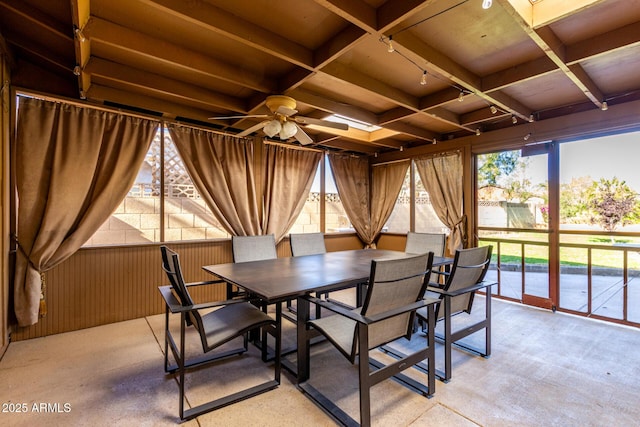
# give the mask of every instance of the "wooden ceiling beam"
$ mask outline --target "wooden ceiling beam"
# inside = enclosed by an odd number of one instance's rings
[[[378,117],[374,114],[368,111],[349,105],[331,100],[323,96],[301,89],[297,89],[288,94],[297,100],[297,101],[308,105],[320,110],[325,111],[330,114],[336,114],[340,115],[369,124],[376,125],[378,124]]]
[[[125,90],[107,87],[99,84],[93,84],[91,88],[87,91],[87,98],[93,101],[110,102],[156,112],[173,117],[186,117],[206,123],[212,123],[208,118],[211,114],[205,110],[189,107],[175,103],[175,102],[157,98],[150,96],[133,93]]]
[[[600,55],[607,54],[620,49],[636,46],[640,44],[640,21],[615,30],[566,46],[565,50],[566,54],[565,59],[567,64],[570,65],[590,59]]]
[[[315,2],[344,19],[369,33],[375,33],[377,30],[377,18],[376,9],[365,2],[361,0],[315,0]]]
[[[377,10],[378,31],[382,33],[388,32],[392,28],[407,20],[410,17],[420,12],[425,8],[436,2],[438,0],[388,0],[381,5]]]
[[[585,95],[589,99],[598,107],[602,107],[603,95],[600,90],[581,67],[570,67],[567,63],[566,47],[549,26],[542,26],[538,28],[534,28],[524,16],[510,3],[506,1],[500,1],[501,5],[508,14],[512,17],[514,21],[529,37],[553,62]]]
[[[507,95],[498,91],[490,94],[485,93],[482,89],[482,82],[481,78],[458,64],[454,61],[434,48],[426,44],[408,32],[403,32],[394,38],[394,43],[402,47],[423,60],[445,77],[449,79],[460,86],[493,104],[497,105],[524,119],[529,117],[531,110]]]
[[[558,69],[554,62],[547,56],[542,57],[523,63],[514,66],[507,69],[496,72],[486,76],[482,77],[482,91],[487,93],[504,89],[504,88],[552,73],[558,71]]]
[[[355,71],[354,69],[339,63],[332,63],[324,67],[321,71],[333,77],[357,86],[394,103],[415,111],[419,111],[419,100],[415,97],[408,94],[368,75]]]
[[[153,60],[159,64],[164,63],[201,76],[203,78],[214,78],[264,93],[275,93],[278,89],[275,83],[275,79],[267,78],[257,81],[239,73],[237,67],[205,55],[162,40],[157,39],[141,33],[96,17],[91,17],[84,30],[84,34],[93,42],[105,43],[113,48],[125,51],[130,51]]]
[[[313,69],[313,52],[306,48],[276,33],[267,30],[237,16],[202,1],[188,2],[181,0],[138,0],[145,5],[189,22],[194,25],[254,48],[302,67]]]
[[[21,16],[30,22],[30,24],[39,27],[43,29],[52,35],[58,37],[68,40],[72,40],[72,29],[63,23],[57,21],[52,17],[33,7],[27,2],[23,0],[3,0],[0,8],[5,8]]]
[[[150,91],[156,93],[161,99],[170,98],[179,103],[197,104],[205,109],[214,107],[237,111],[246,111],[246,106],[236,98],[208,90],[201,87],[179,81],[109,61],[98,58],[92,58],[84,69],[93,76],[101,77],[118,83],[122,85],[130,86],[133,92]]]

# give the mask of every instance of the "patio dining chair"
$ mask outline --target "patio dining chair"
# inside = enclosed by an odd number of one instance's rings
[[[179,386],[179,417],[184,421],[276,388],[280,384],[281,368],[280,357],[281,335],[281,327],[278,316],[274,319],[249,302],[239,299],[196,304],[190,295],[189,288],[217,283],[222,281],[209,281],[193,283],[185,283],[183,276],[178,254],[165,246],[161,246],[162,266],[168,277],[171,286],[161,286],[159,289],[166,305],[165,316],[165,348],[164,369],[166,373],[172,374],[177,373]],[[276,348],[274,363],[274,379],[210,401],[185,410],[185,374],[193,368],[224,360],[226,364],[232,361],[231,357],[241,355],[248,351],[248,333],[256,330],[261,330],[269,333],[275,338]],[[187,326],[193,326],[198,333],[204,355],[187,359],[185,351],[186,331]],[[169,326],[170,314],[180,314],[180,331],[179,344],[176,343]],[[242,339],[242,345],[235,349],[221,350],[220,346],[237,339]],[[176,364],[169,364],[169,349]],[[224,376],[224,367],[216,365],[220,372],[220,376]],[[266,351],[262,351],[262,359],[266,361]]]
[[[443,233],[434,233],[408,232],[406,237],[405,252],[407,253],[418,254],[432,252],[438,257],[443,257],[445,253],[447,235]],[[443,283],[448,273],[448,267],[439,267],[434,269],[433,273],[438,275],[434,283]]]
[[[438,340],[444,342],[444,372],[438,371],[437,373],[440,379],[446,382],[451,379],[452,373],[451,351],[454,344],[459,347],[472,353],[485,357],[489,357],[491,353],[491,292],[490,287],[496,283],[484,280],[491,258],[492,246],[484,246],[456,251],[450,273],[444,285],[430,283],[427,289],[427,295],[438,297],[439,301],[436,306],[436,321],[444,321],[444,335],[435,335]],[[481,290],[486,290],[484,319],[472,325],[466,324],[458,330],[452,332],[452,317],[464,313],[471,314],[475,293]],[[483,350],[458,342],[462,339],[483,329],[485,330],[485,348]],[[417,311],[418,319],[423,323],[429,318],[426,310],[421,309]]]
[[[268,235],[244,236],[232,236],[232,248],[233,262],[238,263],[272,259],[276,259],[277,255],[275,237],[272,233]],[[227,282],[227,297],[231,298],[244,295],[243,291],[238,289],[233,285]]]
[[[336,314],[309,321],[308,326],[323,334],[352,365],[358,357],[359,374],[360,425],[367,426],[371,424],[371,409],[370,388],[386,379],[393,377],[411,389],[425,396],[431,396],[435,390],[435,377],[433,372],[428,373],[427,386],[405,376],[402,372],[417,363],[426,359],[431,367],[434,359],[434,342],[431,334],[426,346],[422,345],[413,347],[414,352],[397,361],[387,364],[383,364],[371,357],[370,350],[400,339],[411,339],[415,314],[417,308],[424,308],[434,314],[433,304],[438,300],[430,298],[423,298],[433,261],[433,253],[401,258],[372,261],[369,283],[363,307],[350,310],[336,304],[310,296],[306,297],[309,301],[335,313]],[[358,423],[312,385],[311,380],[298,384],[315,402],[345,425],[358,425]],[[343,378],[335,378],[340,383]],[[435,321],[429,325],[433,328]]]

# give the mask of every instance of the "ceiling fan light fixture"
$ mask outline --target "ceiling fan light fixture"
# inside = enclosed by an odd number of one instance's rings
[[[264,133],[269,137],[273,137],[280,132],[281,132],[282,127],[281,123],[277,120],[273,120],[269,121],[263,128]]]
[[[285,121],[281,126],[281,130],[279,132],[279,137],[284,140],[288,139],[294,136],[297,132],[297,128],[295,124],[293,122],[289,121]]]

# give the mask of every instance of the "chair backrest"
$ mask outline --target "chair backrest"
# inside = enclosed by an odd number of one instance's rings
[[[261,260],[273,259],[277,258],[275,238],[273,234],[268,235],[248,236],[232,236],[232,243],[233,261],[237,263]]]
[[[185,283],[182,272],[178,254],[164,245],[160,247],[162,258],[162,266],[167,275],[175,294],[182,306],[190,306],[195,304]],[[201,315],[195,310],[189,312],[188,320],[187,324],[193,324],[196,329],[200,332],[204,347],[207,338],[203,336],[202,331],[204,330]]]
[[[321,254],[327,253],[324,238],[324,234],[320,232],[317,233],[292,233],[289,235],[290,239],[291,250],[293,257],[299,256]]]
[[[404,258],[380,260],[372,260],[370,277],[365,300],[360,313],[364,316],[371,316],[408,305],[423,299],[431,271],[433,260],[433,252]],[[369,350],[402,337],[410,338],[412,333],[415,310],[373,324],[369,329]],[[355,334],[352,350],[352,357],[355,357],[357,346],[357,334]]]
[[[406,240],[405,252],[419,254],[433,252],[435,256],[444,256],[446,240],[446,234],[442,233],[424,233],[408,232]]]
[[[484,280],[485,275],[489,267],[491,258],[492,246],[485,246],[481,247],[471,248],[456,251],[453,264],[448,278],[444,287],[444,291],[453,292],[472,286]],[[475,292],[470,292],[451,298],[451,314],[454,315],[463,312],[470,313],[472,306]],[[444,317],[444,304],[440,304],[438,311],[438,319]]]

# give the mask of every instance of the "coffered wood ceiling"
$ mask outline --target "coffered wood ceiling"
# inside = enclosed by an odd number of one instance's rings
[[[556,0],[540,0],[523,14],[521,1],[494,0],[491,8],[485,11],[478,0],[0,0],[0,48],[10,54],[15,84],[98,103],[138,111],[235,133],[255,125],[259,119],[213,120],[209,117],[268,113],[264,101],[269,94],[285,94],[295,98],[301,115],[322,119],[334,113],[381,127],[373,132],[351,130],[347,132],[307,128],[316,145],[369,154],[398,150],[462,137],[574,113],[637,100],[640,93],[640,0],[600,0],[541,24],[534,24],[537,8]],[[35,68],[48,70],[48,79],[32,77]],[[424,71],[428,72],[425,85],[419,84]],[[395,52],[387,52],[390,36]],[[80,28],[81,37],[74,37],[74,27]]]

